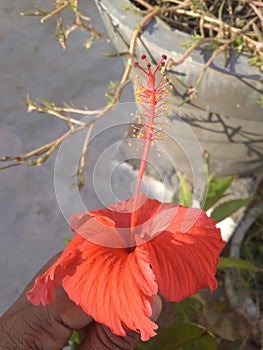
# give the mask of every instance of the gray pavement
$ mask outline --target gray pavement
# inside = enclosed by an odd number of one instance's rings
[[[36,113],[27,114],[26,109],[20,102],[25,99],[26,94],[30,94],[33,100],[40,101],[42,96],[58,104],[72,100],[81,107],[100,108],[108,101],[104,95],[109,80],[118,80],[123,70],[123,64],[121,59],[101,57],[101,52],[113,52],[114,50],[110,44],[96,42],[91,50],[87,51],[83,45],[88,36],[85,32],[78,31],[72,34],[66,52],[51,38],[55,28],[53,20],[41,25],[37,18],[18,16],[21,11],[33,10],[36,5],[48,6],[46,1],[18,0],[2,0],[0,4],[0,144],[0,156],[22,154],[49,141],[65,132],[66,126],[63,122],[48,116]],[[63,248],[63,234],[70,234],[69,226],[60,211],[54,191],[53,174],[55,155],[48,162],[41,166],[32,168],[23,165],[0,172],[0,291],[0,314],[10,305],[41,266],[54,254]],[[93,2],[89,1],[85,12],[94,19],[93,24],[100,30],[105,31]],[[89,206],[95,208],[100,204],[92,192],[88,198]],[[129,88],[123,99],[133,98]]]

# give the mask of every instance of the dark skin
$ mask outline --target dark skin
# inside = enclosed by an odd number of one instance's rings
[[[83,336],[83,341],[78,350],[129,350],[133,349],[140,338],[139,334],[131,331],[127,331],[127,337],[120,337],[113,334],[108,327],[98,324],[79,307],[69,299],[62,287],[58,288],[56,295],[56,300],[54,304],[45,307],[32,305],[26,298],[26,291],[32,288],[34,282],[34,278],[25,289],[21,295],[9,309],[0,317],[0,350],[60,350],[68,342],[73,330],[78,330]],[[157,295],[154,300],[152,320],[156,320],[160,314],[162,306],[160,298]],[[37,275],[42,274],[59,256],[55,256],[39,271]]]

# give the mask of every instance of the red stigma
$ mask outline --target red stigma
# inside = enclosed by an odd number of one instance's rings
[[[147,79],[155,79],[155,75],[158,70],[162,67],[165,66],[165,62],[164,62],[167,58],[168,57],[164,54],[162,55],[160,60],[159,62],[154,70],[151,70],[151,63],[149,63],[149,62],[146,55],[144,53],[142,56],[141,54],[141,59],[144,60],[146,64],[146,68],[144,68],[137,62],[138,61],[134,62],[134,67],[139,68],[142,72],[143,70],[144,74],[149,78]]]

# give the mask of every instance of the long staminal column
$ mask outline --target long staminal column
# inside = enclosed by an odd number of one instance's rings
[[[155,129],[157,120],[167,113],[167,102],[163,100],[169,95],[167,88],[168,83],[163,76],[160,82],[156,85],[156,73],[165,65],[166,55],[162,55],[160,62],[157,65],[154,70],[151,69],[151,65],[148,61],[146,55],[142,55],[141,59],[145,61],[147,68],[143,68],[138,62],[134,62],[134,66],[139,68],[147,78],[147,87],[144,87],[140,81],[140,77],[136,76],[136,89],[135,94],[136,98],[136,102],[142,104],[142,111],[139,117],[139,123],[143,125],[144,131],[138,134],[138,138],[143,139],[144,145],[135,189],[133,209],[131,216],[131,228],[136,227],[140,190],[143,177],[152,141],[160,135],[160,127],[156,133]]]

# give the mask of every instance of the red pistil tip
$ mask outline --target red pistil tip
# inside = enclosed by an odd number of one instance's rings
[[[160,60],[158,64],[156,66],[154,70],[151,69],[151,64],[148,60],[146,55],[144,53],[142,56],[141,54],[141,59],[145,61],[146,66],[145,68],[140,65],[137,61],[135,63],[134,61],[134,66],[140,69],[145,74],[148,79],[148,86],[154,86],[155,82],[155,76],[158,70],[162,70],[160,69],[165,66],[165,61],[167,57],[165,54],[162,55]]]

